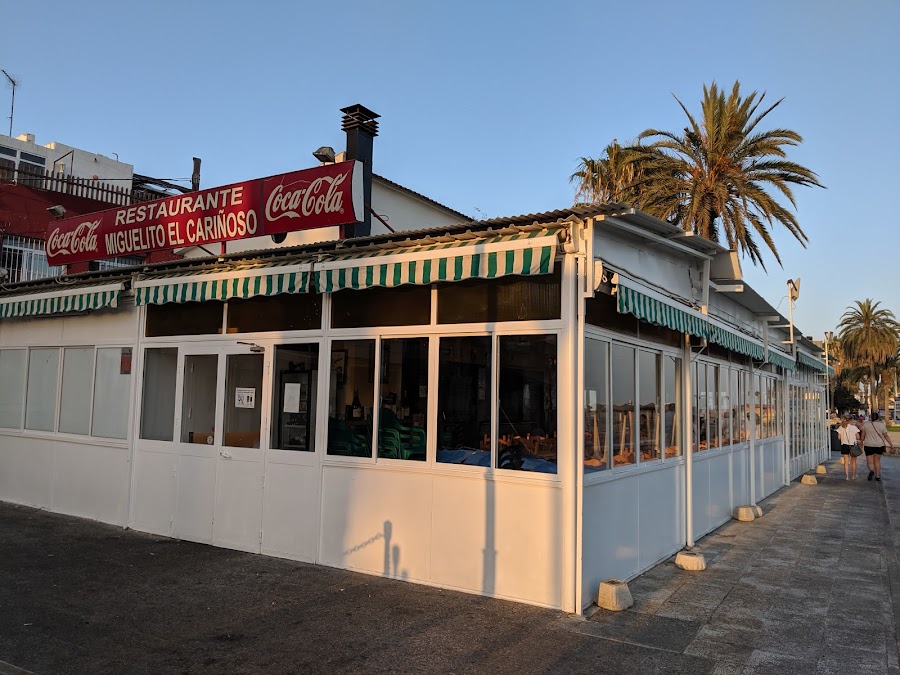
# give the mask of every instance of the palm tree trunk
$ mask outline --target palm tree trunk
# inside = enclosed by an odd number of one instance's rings
[[[873,361],[870,365],[870,375],[869,398],[869,416],[874,411],[876,399],[875,395],[876,395],[875,387],[876,383],[875,376],[875,365]]]

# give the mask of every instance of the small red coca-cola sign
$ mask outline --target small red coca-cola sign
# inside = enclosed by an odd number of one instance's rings
[[[46,248],[49,265],[59,265],[125,255],[137,255],[157,251],[294,231],[355,223],[363,220],[362,165],[355,160],[234,184],[52,222],[48,227]]]

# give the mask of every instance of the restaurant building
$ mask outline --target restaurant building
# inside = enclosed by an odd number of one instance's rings
[[[0,297],[0,499],[93,519],[161,535],[578,612],[593,601],[600,580],[633,577],[731,519],[732,509],[770,495],[829,455],[824,420],[824,370],[817,348],[800,337],[790,345],[788,322],[742,280],[734,253],[619,203],[373,236],[366,236],[62,277],[11,286]],[[308,171],[350,172],[343,214],[361,221],[353,161]],[[140,227],[139,214],[117,210],[89,217],[105,227]],[[287,185],[285,176],[258,181],[259,204],[270,203],[272,184]],[[308,185],[323,174],[298,172]],[[280,221],[260,219],[260,233]]]

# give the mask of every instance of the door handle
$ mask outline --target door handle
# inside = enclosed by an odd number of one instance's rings
[[[220,455],[224,458],[228,459],[232,458],[232,454],[227,450],[222,450],[221,452],[220,450]]]

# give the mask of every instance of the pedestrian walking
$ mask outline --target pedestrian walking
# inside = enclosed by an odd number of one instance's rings
[[[857,455],[861,454],[858,443],[860,436],[860,430],[856,425],[851,423],[849,416],[842,416],[840,425],[837,430],[841,445],[841,454],[844,462],[845,474],[845,480],[855,479],[857,471]]]
[[[861,439],[866,456],[867,465],[869,469],[868,480],[881,481],[881,459],[886,447],[890,447],[893,453],[893,445],[884,423],[879,420],[878,412],[872,412],[870,420],[862,423],[861,427]]]

